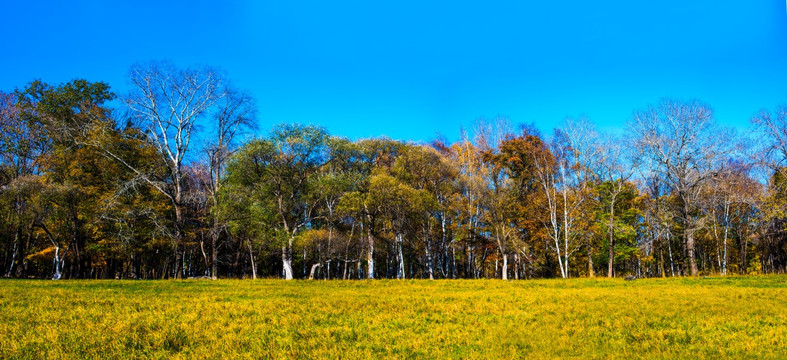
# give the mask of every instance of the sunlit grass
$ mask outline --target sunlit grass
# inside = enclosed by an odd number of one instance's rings
[[[48,281],[0,280],[0,358],[224,358],[552,358],[556,357],[739,358],[784,358],[787,353],[787,277],[781,276],[700,279],[656,279],[631,281],[599,279],[516,281],[485,280],[431,281],[282,281],[278,280],[162,281]]]

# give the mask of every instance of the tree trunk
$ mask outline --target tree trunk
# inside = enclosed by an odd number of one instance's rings
[[[659,254],[660,258],[659,265],[659,271],[661,272],[661,276],[662,278],[666,278],[666,274],[664,265],[663,246],[663,239],[659,239]]]
[[[183,210],[180,204],[180,197],[178,192],[176,197],[175,206],[176,219],[175,220],[175,262],[174,266],[175,276],[176,279],[182,279],[181,266],[183,246],[183,239],[182,226],[184,222],[183,215]]]
[[[218,230],[212,232],[211,237],[211,246],[212,250],[211,259],[211,277],[213,280],[217,280],[217,265],[218,251],[217,246],[219,234]]]
[[[433,257],[431,251],[431,245],[427,235],[425,235],[424,238],[425,247],[426,261],[426,266],[428,275],[430,280],[434,280],[434,270]]]
[[[402,234],[396,234],[397,243],[396,241],[398,255],[397,273],[397,279],[405,279],[405,269],[403,253],[403,238]]]
[[[668,251],[670,264],[671,276],[674,277],[675,275],[675,268],[674,264],[673,253],[671,247],[671,240],[670,236],[667,236]]]
[[[727,275],[727,237],[730,231],[730,204],[724,204],[724,256],[721,263],[721,275]]]
[[[61,265],[60,256],[59,254],[60,248],[59,246],[55,246],[54,267],[54,274],[52,278],[52,280],[60,280],[62,275],[61,274]]]
[[[293,280],[292,257],[292,250],[287,244],[282,247],[282,252],[283,274],[285,280]],[[292,242],[292,239],[289,239],[290,243]]]
[[[444,270],[451,266],[448,260],[448,250],[446,245],[447,241],[446,222],[445,212],[440,212],[441,230],[441,254],[440,258],[442,259],[443,267],[443,277],[446,278],[448,277],[448,272]],[[430,279],[434,279],[433,272],[433,264],[430,274]],[[428,234],[428,228],[426,230],[425,234]],[[427,240],[428,243],[428,237]]]
[[[201,236],[200,245],[200,249],[206,266],[205,271],[206,275],[210,276],[210,270],[208,258],[204,248],[204,238],[205,237]]]
[[[8,271],[5,277],[10,277],[13,275],[14,265],[15,265],[18,254],[19,246],[19,241],[21,229],[17,226],[17,232],[16,230],[14,238],[13,249],[11,259]]]
[[[368,226],[367,229],[368,247],[369,246],[367,254],[367,279],[374,279],[374,238],[371,230],[371,226]]]
[[[608,225],[609,247],[608,272],[608,277],[610,278],[614,276],[613,267],[614,269],[614,255],[615,257],[614,248],[614,196],[611,202],[610,209],[610,213]]]
[[[507,253],[503,253],[502,272],[502,280],[508,280],[508,275],[507,271],[508,267],[508,255]]]
[[[257,272],[256,263],[254,257],[252,244],[250,240],[248,242],[247,240],[247,245],[249,253],[249,257],[252,271],[252,279],[257,279]]]
[[[592,278],[595,277],[594,266],[594,264],[592,254],[592,250],[590,238],[589,236],[585,236],[585,240],[586,244],[588,261],[588,277]]]
[[[330,280],[331,272],[331,261],[332,255],[331,248],[333,233],[333,225],[334,224],[330,223],[329,228],[328,240],[327,249],[327,264],[324,278],[328,280]],[[333,218],[331,214],[331,219]],[[331,209],[331,213],[332,215],[332,211]]]
[[[696,260],[695,245],[695,241],[693,231],[686,231],[687,243],[687,248],[691,274],[693,276],[698,276],[698,269]]]
[[[686,244],[690,269],[692,276],[698,276],[698,269],[696,261],[695,246],[693,223],[691,219],[690,211],[688,202],[686,201],[684,196],[684,206],[683,210],[684,220],[684,236],[686,240]]]
[[[564,237],[564,266],[565,270],[564,274],[564,278],[569,278],[569,243],[570,231],[568,211],[567,187],[564,187],[562,192],[563,196],[563,219],[564,227],[563,225]],[[565,184],[565,173],[563,168],[561,165],[561,173]]]
[[[310,280],[314,280],[314,276],[315,272],[316,269],[321,266],[321,263],[315,263],[317,264],[313,264],[310,270],[309,276],[308,279]]]
[[[452,271],[452,278],[455,279],[457,278],[457,274],[456,259],[455,245],[451,247],[452,257],[452,264],[453,262]]]

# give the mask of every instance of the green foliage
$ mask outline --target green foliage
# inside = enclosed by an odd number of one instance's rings
[[[613,265],[614,273],[653,276],[694,273],[779,273],[787,269],[786,181],[780,132],[765,134],[768,164],[773,172],[766,185],[757,180],[748,162],[709,153],[699,156],[716,143],[696,126],[713,131],[712,113],[703,103],[671,101],[637,114],[639,147],[651,152],[636,156],[653,161],[640,177],[622,169],[634,165],[623,147],[614,146],[584,125],[567,125],[548,140],[526,125],[515,135],[502,119],[482,124],[452,145],[438,139],[427,146],[379,137],[354,141],[330,135],[322,127],[285,124],[274,127],[268,136],[239,145],[235,135],[252,125],[255,106],[246,93],[227,87],[223,75],[210,68],[179,69],[168,62],[133,66],[130,79],[140,89],[123,99],[131,111],[127,118],[108,106],[116,98],[107,84],[77,80],[54,86],[37,80],[12,94],[0,93],[0,272],[7,277],[48,277],[61,270],[70,278],[98,277],[160,278],[201,275],[243,277],[249,274],[277,275],[280,264],[288,277],[306,277],[311,269],[321,278],[350,278],[377,277],[466,278],[496,277],[511,273],[518,277],[592,276],[605,263]],[[773,120],[766,115],[759,124],[765,133],[783,128],[784,114]],[[202,141],[203,157],[196,154],[191,139]],[[656,154],[661,145],[675,147],[670,154]],[[206,134],[192,136],[192,130],[205,127]],[[679,123],[669,123],[673,109]],[[202,123],[210,116],[215,124]]]
[[[614,221],[613,227],[615,262],[616,264],[635,259],[640,253],[636,237],[643,232],[642,213],[643,200],[634,184],[625,182],[615,198]],[[598,206],[596,214],[596,227],[595,232],[604,240],[608,239],[610,208],[613,193],[617,190],[618,183],[607,181],[597,184],[594,190],[598,201]],[[609,241],[601,241],[602,246],[597,261],[607,263],[609,258]]]

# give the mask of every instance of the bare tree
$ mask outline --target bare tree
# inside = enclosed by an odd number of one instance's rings
[[[125,159],[117,158],[170,200],[175,210],[174,235],[173,243],[175,250],[175,278],[181,278],[180,263],[184,238],[184,162],[189,154],[192,137],[199,128],[198,122],[204,118],[218,101],[226,96],[223,77],[217,70],[208,67],[180,69],[167,62],[154,62],[144,65],[133,65],[129,74],[134,90],[124,99],[133,117],[144,131],[146,138],[157,148],[161,161],[167,171],[167,177],[154,177]]]
[[[710,107],[698,101],[663,100],[660,104],[635,113],[629,128],[636,137],[636,144],[643,158],[654,163],[653,169],[661,174],[682,202],[681,214],[683,229],[683,240],[686,245],[691,275],[695,277],[698,273],[696,260],[694,235],[697,228],[695,216],[696,203],[702,186],[713,174],[713,170],[719,166],[725,155],[731,152],[728,130],[718,127],[713,118],[713,113]]]
[[[758,159],[760,163],[772,169],[777,170],[782,169],[787,161],[787,105],[782,105],[773,113],[766,110],[762,110],[759,115],[752,118],[752,123],[756,132],[760,138],[760,143],[761,147],[758,153]]]
[[[576,120],[568,117],[562,127],[563,139],[567,142],[569,153],[569,168],[575,196],[571,205],[564,203],[564,209],[571,209],[565,213],[566,217],[573,216],[576,220],[565,219],[565,224],[574,224],[573,229],[567,225],[565,229],[573,231],[581,240],[576,246],[585,245],[587,253],[589,277],[594,277],[594,267],[593,263],[591,239],[593,235],[590,226],[591,222],[581,221],[582,215],[577,213],[590,197],[589,186],[596,176],[592,170],[599,161],[599,157],[602,156],[601,149],[598,145],[599,139],[595,124],[584,116]],[[568,244],[569,233],[565,233],[565,239]],[[569,259],[566,258],[566,265]],[[564,195],[564,200],[568,200]]]
[[[569,263],[571,255],[583,245],[580,240],[590,241],[586,234],[581,236],[578,224],[580,216],[579,211],[588,194],[587,187],[592,178],[591,164],[596,155],[594,145],[596,134],[593,124],[583,118],[578,121],[567,119],[562,129],[556,129],[550,147],[552,152],[539,154],[535,160],[536,174],[540,185],[544,192],[549,218],[544,223],[556,254],[562,278],[569,277]],[[592,277],[592,260],[589,255],[589,270]]]
[[[229,158],[237,149],[237,137],[245,130],[255,128],[256,108],[254,99],[247,93],[227,86],[224,91],[223,96],[216,105],[216,109],[213,115],[212,134],[205,150],[209,159],[210,181],[209,190],[214,211],[212,218],[210,235],[212,251],[211,268],[211,279],[217,279],[218,250],[218,241],[221,234],[226,228],[225,224],[222,220],[223,216],[219,213],[217,194],[222,182],[224,169]]]
[[[504,117],[497,117],[491,120],[483,118],[477,119],[474,125],[473,131],[474,135],[474,139],[473,139],[480,151],[485,152],[495,151],[504,140],[514,135],[514,128],[509,119]]]
[[[534,159],[537,179],[544,192],[549,219],[544,221],[544,225],[556,254],[561,275],[564,279],[568,277],[569,239],[568,235],[562,239],[561,232],[569,228],[568,224],[562,224],[560,214],[561,207],[560,198],[562,194],[568,197],[568,188],[562,181],[565,177],[566,167],[567,163],[560,164],[561,160],[556,157],[560,156],[565,154],[561,151],[558,155],[551,152],[542,152]],[[567,205],[567,201],[563,201],[564,210],[568,210]],[[562,219],[568,222],[568,218],[565,215]],[[564,244],[561,243],[565,240]]]
[[[672,208],[666,204],[667,198],[664,193],[668,191],[667,187],[659,173],[640,167],[641,171],[653,176],[642,176],[643,192],[647,195],[644,207],[644,221],[647,226],[647,233],[651,244],[658,245],[660,261],[659,262],[659,270],[662,277],[666,277],[666,272],[665,265],[668,259],[669,263],[670,275],[675,277],[675,268],[671,243],[672,233],[670,222],[674,217]],[[667,248],[667,259],[664,258],[664,248],[665,244]]]

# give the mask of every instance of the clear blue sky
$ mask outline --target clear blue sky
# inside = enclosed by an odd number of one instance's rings
[[[257,97],[262,131],[274,123],[291,122],[322,124],[333,134],[354,138],[387,135],[395,139],[428,140],[439,132],[453,139],[479,117],[507,116],[514,122],[533,122],[546,133],[566,117],[585,115],[605,129],[620,129],[634,111],[664,97],[697,98],[711,104],[722,124],[745,128],[755,111],[787,102],[787,13],[784,0],[717,1],[674,0],[648,1],[559,1],[473,2],[445,1],[183,1],[85,2],[1,0],[0,23],[4,49],[0,57],[0,90],[10,91],[36,78],[55,84],[77,78],[108,82],[118,93],[126,92],[126,72],[132,63],[165,58],[179,65],[206,64],[223,68],[238,86],[248,89]]]

